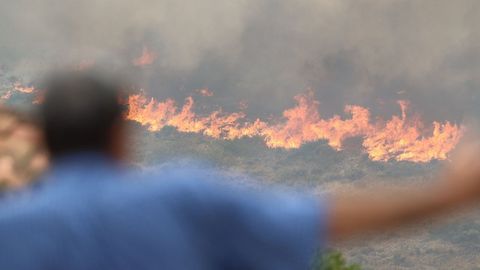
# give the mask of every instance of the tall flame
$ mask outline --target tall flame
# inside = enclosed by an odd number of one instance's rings
[[[216,139],[232,140],[247,137],[261,137],[269,148],[275,148],[296,149],[307,143],[322,140],[327,141],[328,145],[337,150],[342,150],[346,139],[356,137],[362,138],[362,146],[371,159],[375,161],[386,161],[390,160],[420,162],[427,162],[434,159],[443,160],[448,159],[448,153],[453,150],[463,135],[465,128],[460,125],[453,124],[448,121],[442,122],[433,122],[431,126],[427,127],[417,118],[407,118],[408,102],[404,101],[398,101],[401,111],[401,116],[393,115],[387,122],[380,119],[372,121],[369,109],[351,104],[345,107],[345,114],[350,116],[346,118],[336,115],[328,119],[322,118],[318,111],[319,102],[314,98],[313,90],[295,97],[296,106],[284,111],[282,118],[272,123],[257,119],[253,121],[249,121],[243,112],[227,113],[217,110],[205,115],[200,115],[194,112],[195,103],[193,97],[187,97],[183,105],[179,107],[173,99],[158,101],[153,98],[147,98],[144,93],[129,96],[127,100],[129,110],[126,115],[126,119],[138,122],[153,132],[161,130],[166,126],[175,127],[179,132],[198,133]],[[2,95],[1,99],[10,99],[14,92],[36,95],[32,103],[37,104],[43,102],[43,92],[33,87],[26,87],[16,82],[11,89]],[[209,89],[199,89],[198,93],[205,96],[214,95]]]
[[[443,123],[433,122],[432,127],[426,129],[420,120],[412,120],[407,117],[408,102],[398,101],[402,112],[401,116],[394,115],[391,119],[385,122],[380,120],[371,121],[370,113],[367,108],[352,105],[346,106],[345,111],[351,117],[344,119],[338,115],[325,119],[321,118],[318,109],[319,102],[313,97],[313,91],[295,97],[297,104],[292,108],[285,110],[281,121],[274,123],[268,123],[259,119],[252,121],[246,121],[244,112],[239,112],[227,114],[219,110],[203,116],[198,115],[193,111],[194,101],[192,97],[188,97],[182,107],[178,107],[174,100],[158,101],[152,98],[148,99],[144,94],[131,95],[128,99],[129,111],[125,117],[147,127],[150,132],[158,131],[167,126],[175,127],[179,132],[199,133],[217,139],[231,140],[246,137],[261,137],[268,147],[289,149],[301,147],[305,143],[324,140],[334,149],[341,150],[347,138],[362,137],[365,151],[373,161],[387,161],[393,159],[399,161],[426,162],[435,159],[443,160],[447,158],[448,153],[455,148],[464,131],[464,127],[453,124],[447,121]]]
[[[153,63],[155,60],[157,55],[153,52],[148,49],[148,47],[144,46],[142,52],[142,53],[139,57],[134,59],[133,61],[133,65],[136,66],[144,66],[153,64]]]

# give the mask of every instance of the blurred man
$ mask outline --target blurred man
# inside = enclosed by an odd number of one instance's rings
[[[477,201],[480,196],[480,174],[477,158],[479,147],[471,147],[445,174],[444,178],[428,187],[415,187],[399,192],[382,190],[349,196],[334,195],[324,199],[276,194],[257,194],[221,186],[218,181],[222,177],[207,170],[172,166],[154,174],[133,173],[121,167],[126,156],[127,131],[122,118],[122,106],[118,104],[118,86],[91,74],[75,73],[56,77],[48,82],[46,95],[40,111],[48,149],[51,156],[52,168],[41,180],[43,184],[27,191],[24,195],[2,202],[0,209],[0,268],[12,270],[23,269],[287,269],[307,269],[314,250],[325,246],[328,241],[334,241],[367,231],[376,231],[436,214],[457,206]]]

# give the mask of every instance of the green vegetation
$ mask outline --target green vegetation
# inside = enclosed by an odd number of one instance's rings
[[[360,266],[356,264],[348,264],[341,253],[337,251],[329,251],[331,252],[318,254],[314,261],[312,266],[312,270],[361,270]]]

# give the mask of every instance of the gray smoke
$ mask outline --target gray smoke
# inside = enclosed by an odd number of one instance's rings
[[[86,60],[129,71],[151,95],[161,98],[172,96],[181,99],[197,88],[209,87],[216,95],[209,100],[235,112],[237,102],[246,101],[252,114],[276,114],[293,104],[292,97],[311,87],[321,103],[321,112],[326,116],[342,112],[344,104],[357,104],[372,107],[375,114],[399,113],[394,100],[403,99],[410,100],[414,111],[421,113],[428,120],[449,120],[460,121],[464,118],[479,116],[480,57],[479,2],[474,0],[399,0],[395,1],[345,0],[334,1],[326,0],[239,0],[225,1],[203,0],[81,0],[14,1],[0,0],[0,63],[9,67],[15,75],[34,77],[47,67],[76,63]],[[142,52],[143,45],[148,47],[159,56],[153,65],[141,69],[132,67],[131,60]]]

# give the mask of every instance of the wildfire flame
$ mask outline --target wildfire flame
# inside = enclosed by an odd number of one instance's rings
[[[0,99],[5,100],[7,100],[11,98],[13,94],[14,93],[10,90],[6,92],[0,97]]]
[[[151,65],[155,60],[157,55],[153,52],[148,49],[148,47],[144,46],[142,52],[141,56],[138,57],[133,60],[133,65],[136,66],[142,66]]]
[[[326,140],[331,147],[337,150],[341,150],[346,139],[354,137],[361,137],[363,141],[362,145],[371,159],[377,161],[387,161],[393,159],[399,161],[426,162],[436,159],[442,160],[446,159],[449,152],[454,149],[464,132],[464,127],[446,121],[445,123],[433,122],[432,127],[426,129],[420,120],[410,120],[407,116],[408,103],[404,101],[398,101],[402,112],[401,116],[394,115],[390,120],[386,121],[377,120],[372,123],[369,110],[360,106],[348,105],[344,110],[351,118],[342,119],[338,114],[329,119],[322,119],[318,111],[319,102],[313,97],[313,91],[295,97],[297,104],[292,108],[285,110],[281,121],[274,123],[268,123],[262,120],[248,121],[243,112],[223,113],[220,109],[204,116],[200,116],[193,111],[194,101],[192,97],[188,97],[180,108],[171,98],[164,101],[158,101],[152,98],[148,99],[144,94],[131,95],[128,99],[129,110],[125,118],[142,124],[153,132],[158,131],[167,126],[175,127],[179,132],[198,133],[217,139],[233,140],[245,137],[261,137],[268,147],[289,149],[301,147],[305,143],[322,140]]]
[[[201,89],[196,89],[195,92],[196,92],[202,96],[208,97],[213,96],[213,92],[207,88],[203,88]]]
[[[34,92],[35,90],[35,88],[33,87],[29,87],[23,86],[19,83],[15,83],[14,85],[14,89],[19,92],[24,93],[25,93],[29,94]]]
[[[14,93],[14,92],[18,92],[26,94],[33,94],[36,90],[33,86],[31,87],[23,86],[21,83],[17,82],[13,84],[13,89],[11,89],[4,93],[0,98],[0,99],[7,100],[11,98]]]
[[[301,147],[304,143],[326,140],[329,146],[339,151],[343,148],[346,139],[356,137],[362,138],[362,146],[370,158],[375,161],[386,161],[390,160],[420,162],[427,162],[434,159],[443,160],[448,159],[448,153],[455,148],[464,133],[465,127],[448,122],[433,122],[431,126],[427,127],[417,118],[412,119],[407,116],[408,102],[404,101],[398,101],[401,111],[401,115],[393,115],[387,122],[380,119],[372,121],[369,109],[361,106],[349,105],[345,107],[345,113],[350,116],[346,118],[336,115],[328,119],[322,118],[318,111],[319,102],[315,98],[312,90],[295,97],[296,106],[284,111],[282,117],[276,121],[270,123],[260,119],[249,121],[244,112],[227,113],[217,110],[205,115],[200,115],[194,112],[195,103],[193,97],[187,97],[183,105],[179,107],[173,99],[158,101],[153,98],[149,98],[143,93],[131,95],[127,99],[128,111],[125,118],[139,123],[153,132],[159,131],[166,126],[175,127],[179,132],[198,133],[212,138],[230,140],[248,137],[260,137],[269,148],[278,148],[293,149]],[[26,87],[16,82],[11,89],[0,98],[5,99],[11,98],[14,92],[18,92],[35,95],[34,104],[42,103],[43,97],[43,92],[33,87]],[[199,89],[198,93],[205,96],[214,95],[209,89]]]

